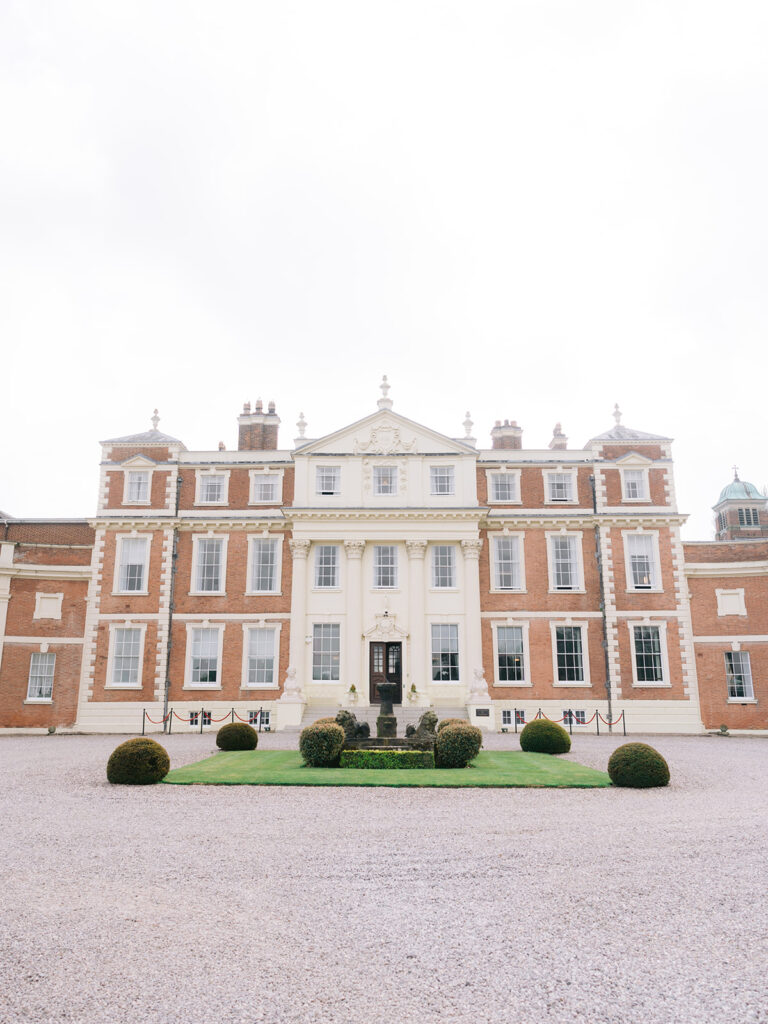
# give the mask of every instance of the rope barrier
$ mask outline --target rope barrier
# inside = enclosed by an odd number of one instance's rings
[[[248,720],[249,719],[243,718],[239,715],[237,711],[233,713],[238,720],[247,724],[250,724]]]
[[[228,718],[230,718],[230,712],[227,712],[223,717],[219,718],[211,718],[211,721],[217,723],[223,721]]]
[[[153,724],[158,725],[162,724],[169,719],[171,713],[169,712],[166,716],[162,718],[158,721],[153,720],[149,715],[145,713],[146,715],[146,720]]]
[[[605,724],[609,726],[615,725],[622,721],[624,714],[623,709],[619,716],[615,720],[611,721],[606,719],[600,714],[599,716],[601,720]]]
[[[176,719],[185,724],[191,724],[192,720],[191,716],[188,718],[183,718],[174,710],[172,713]]]

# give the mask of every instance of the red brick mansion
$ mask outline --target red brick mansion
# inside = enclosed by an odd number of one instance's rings
[[[734,478],[716,503],[716,540],[684,544],[675,492],[670,439],[626,427],[619,421],[578,448],[570,448],[558,423],[547,449],[526,449],[516,422],[495,422],[489,448],[477,448],[468,414],[462,438],[449,438],[393,411],[385,377],[377,407],[369,416],[321,438],[309,439],[302,415],[293,447],[279,448],[275,404],[243,407],[236,450],[193,451],[157,428],[103,442],[98,510],[89,520],[35,520],[0,517],[0,729],[136,732],[145,713],[158,723],[173,709],[181,716],[268,713],[272,729],[296,728],[318,708],[375,705],[383,679],[398,683],[400,703],[437,709],[463,707],[473,722],[493,730],[511,728],[542,712],[555,719],[570,711],[576,729],[597,710],[609,721],[625,712],[628,732],[700,732],[706,729],[768,730],[768,504],[754,486]]]

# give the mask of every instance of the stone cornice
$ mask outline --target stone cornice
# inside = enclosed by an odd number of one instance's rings
[[[44,565],[24,563],[12,563],[14,564],[0,566],[0,575],[17,578],[47,579],[54,580],[89,580],[93,571],[90,564],[80,566],[54,565]]]
[[[437,507],[423,508],[331,508],[325,509],[303,508],[285,508],[286,518],[294,522],[313,521],[346,521],[369,520],[385,521],[428,520],[477,522],[488,512],[484,506],[469,508],[441,508]]]
[[[685,563],[685,575],[692,577],[718,577],[757,576],[768,575],[768,561],[763,560],[759,561],[749,562],[693,563]]]

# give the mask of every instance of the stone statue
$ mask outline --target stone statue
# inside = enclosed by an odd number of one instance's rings
[[[416,740],[430,740],[434,741],[436,737],[436,729],[438,718],[434,711],[428,710],[422,714],[416,727],[409,725],[406,729],[406,737]]]
[[[360,723],[352,712],[346,709],[342,709],[337,712],[335,720],[344,730],[345,734],[345,741],[350,741],[356,739],[367,738],[370,734],[370,727],[367,722]]]

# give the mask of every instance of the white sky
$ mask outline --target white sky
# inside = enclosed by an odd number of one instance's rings
[[[396,411],[456,437],[468,408],[482,448],[495,418],[517,418],[527,447],[545,447],[559,419],[575,448],[610,426],[616,400],[628,426],[674,437],[678,494],[689,540],[711,537],[711,507],[738,462],[741,476],[762,487],[768,478],[765,402],[768,256],[768,3],[615,0],[464,2],[98,2],[7,0],[0,5],[0,508],[16,516],[85,516],[95,512],[100,439],[147,429],[152,408],[160,407],[162,429],[195,448],[236,447],[236,417],[245,399],[276,399],[283,446],[290,448],[301,409],[315,438],[374,410],[381,373],[389,374]]]

